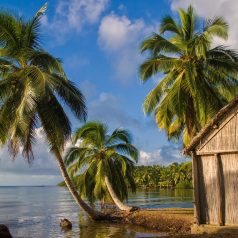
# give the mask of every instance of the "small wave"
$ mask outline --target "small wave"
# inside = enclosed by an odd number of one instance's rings
[[[18,218],[18,224],[30,225],[40,223],[46,218],[42,216],[34,216],[36,217],[32,216],[26,216],[24,217],[25,216]]]

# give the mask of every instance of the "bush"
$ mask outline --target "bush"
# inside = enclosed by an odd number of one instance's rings
[[[185,189],[192,189],[193,187],[192,182],[186,181],[180,181],[176,186],[176,188]]]

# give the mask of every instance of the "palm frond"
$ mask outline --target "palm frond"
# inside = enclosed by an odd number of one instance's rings
[[[143,82],[145,82],[152,76],[158,73],[159,72],[165,73],[173,70],[177,68],[181,62],[176,58],[163,56],[161,54],[159,57],[151,58],[147,59],[140,67],[140,75]]]
[[[165,16],[162,20],[160,26],[160,34],[163,34],[168,31],[171,32],[172,32],[179,35],[181,32],[179,27],[172,17],[170,16]]]
[[[226,21],[221,17],[215,17],[215,18],[207,20],[205,23],[204,30],[205,33],[208,34],[212,37],[216,36],[217,37],[221,38],[225,40],[228,38],[228,25]]]
[[[48,6],[47,1],[39,10],[36,14],[35,18],[40,18],[38,17],[45,13],[45,11],[46,11]]]
[[[150,51],[151,55],[156,56],[158,56],[159,53],[174,53],[178,54],[180,51],[180,49],[175,45],[163,37],[155,33],[153,33],[153,35],[147,39],[142,42],[140,48],[142,53],[146,51]]]
[[[70,138],[71,134],[71,125],[67,115],[66,114],[56,98],[48,89],[48,92],[47,97],[43,97],[42,99],[37,102],[37,110],[43,127],[46,133],[47,139],[50,145],[52,151],[55,148],[59,148],[63,149],[65,142]]]
[[[128,143],[132,143],[132,137],[129,131],[121,129],[115,129],[112,133],[108,138],[105,143],[105,144],[110,145],[111,145],[122,142]]]

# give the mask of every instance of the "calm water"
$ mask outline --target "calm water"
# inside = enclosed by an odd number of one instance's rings
[[[59,187],[0,187],[0,223],[8,225],[14,237],[20,238],[48,238],[46,237],[58,238],[62,237],[67,238],[128,238],[151,237],[157,236],[160,234],[139,227],[116,224],[95,223],[88,219],[84,212],[80,211],[72,199],[67,189]],[[179,207],[189,208],[192,207],[192,190],[183,190],[154,190],[146,191],[144,190],[138,191],[136,195],[132,194],[130,195],[128,203],[145,208],[156,208]],[[72,231],[64,233],[59,226],[59,222],[60,218],[67,218],[72,221],[73,225]]]

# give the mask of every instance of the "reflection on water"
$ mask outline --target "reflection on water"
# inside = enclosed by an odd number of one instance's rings
[[[120,237],[131,238],[150,237],[158,237],[158,232],[153,232],[149,231],[146,229],[141,227],[137,227],[129,225],[123,224],[124,225],[116,224],[106,224],[102,222],[101,223],[97,223],[93,222],[85,217],[86,216],[81,216],[79,224],[80,234],[79,238],[118,238]]]
[[[49,237],[80,238],[120,238],[158,237],[159,233],[154,233],[143,228],[135,226],[94,222],[87,218],[86,214],[78,209],[67,189],[59,187],[0,187],[0,222],[9,226],[14,237],[20,238],[45,238]],[[131,194],[127,203],[146,208],[188,207],[192,207],[192,190],[168,190],[140,190],[135,194]],[[59,219],[65,217],[72,221],[73,225],[72,231],[64,233],[59,226]]]
[[[177,189],[173,190],[169,189],[156,189],[144,190],[140,189],[136,194],[130,194],[128,203],[134,206],[139,206],[145,208],[162,208],[177,207],[188,208],[192,207],[192,197],[193,193],[192,190],[188,189]]]

